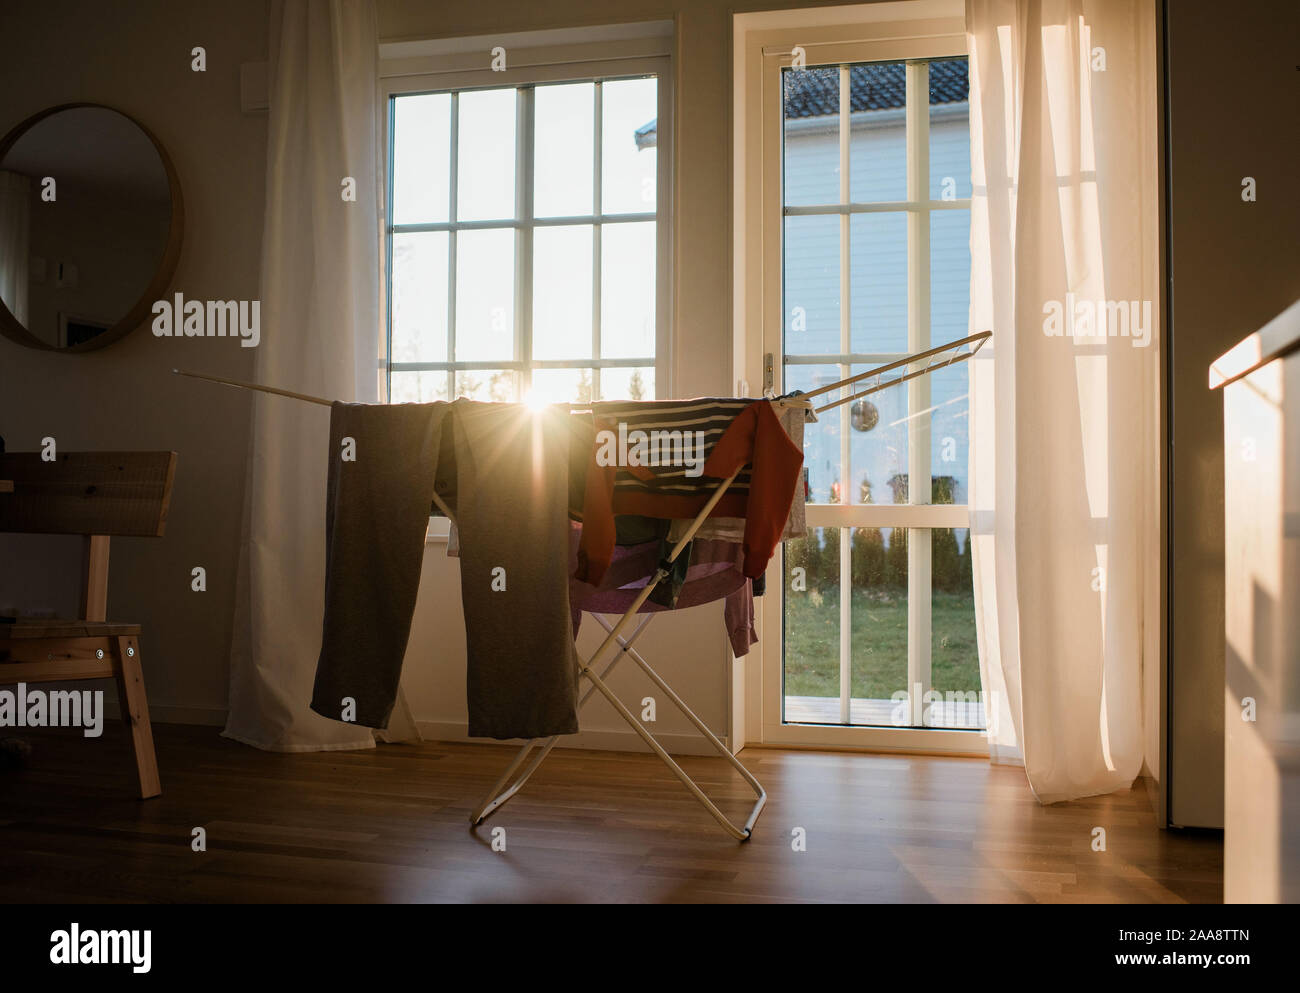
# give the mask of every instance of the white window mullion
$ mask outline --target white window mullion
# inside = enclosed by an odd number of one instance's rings
[[[840,723],[851,724],[852,641],[852,613],[851,528],[841,528],[839,532],[840,557]],[[851,197],[850,171],[851,127],[851,81],[849,65],[839,67],[839,198],[841,204],[847,204]],[[850,215],[846,213],[840,216],[840,347],[843,354],[851,352],[851,300]],[[839,407],[841,451],[841,470],[840,503],[846,505],[851,503],[849,480],[851,473],[851,432],[850,403]],[[849,366],[840,365],[841,378],[848,378]],[[841,395],[848,395],[846,387]]]
[[[603,86],[598,80],[594,85],[593,196],[593,239],[592,314],[592,359],[599,359],[601,355],[602,259],[602,226],[598,219],[602,216],[603,178]],[[599,367],[593,367],[591,376],[592,402],[602,399]]]
[[[532,384],[532,349],[533,199],[534,90],[531,86],[517,89],[516,122],[516,217],[519,222],[516,235],[515,356],[524,363],[517,395],[526,396]]]
[[[908,200],[919,205],[908,213],[908,332],[910,354],[930,348],[930,244],[929,201],[929,104],[928,63],[922,62],[906,65],[906,124]],[[908,670],[910,713],[915,724],[928,725],[925,696],[931,688],[931,530],[917,529],[908,536]],[[911,504],[928,505],[931,501],[930,450],[930,417],[925,413],[930,407],[931,386],[929,377],[922,376],[908,383],[908,499]]]
[[[458,217],[457,205],[458,197],[459,97],[459,93],[451,93],[450,101],[449,221],[452,225],[448,232],[448,258],[449,266],[448,279],[447,354],[449,361],[456,361],[456,297],[457,275],[457,231],[455,227]],[[454,368],[446,371],[447,383],[447,398],[452,401],[456,398],[455,375]]]

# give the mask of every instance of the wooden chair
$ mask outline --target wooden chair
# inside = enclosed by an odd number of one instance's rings
[[[163,536],[176,462],[175,452],[128,452],[124,453],[66,453],[47,463],[39,453],[0,453],[0,532],[21,533],[78,534],[85,536],[85,569],[80,620],[18,619],[0,622],[0,684],[115,678],[123,717],[128,722],[142,799],[157,796],[161,791],[141,663],[139,625],[106,621],[107,584],[110,536]]]

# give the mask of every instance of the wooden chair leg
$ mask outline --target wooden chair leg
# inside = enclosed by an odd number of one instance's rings
[[[137,639],[133,637],[116,637],[117,656],[115,668],[122,716],[129,724],[131,743],[137,768],[141,798],[146,799],[160,795],[161,789]]]

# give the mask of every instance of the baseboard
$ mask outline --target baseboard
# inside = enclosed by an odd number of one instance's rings
[[[227,710],[222,708],[192,707],[150,703],[149,710],[150,722],[215,727],[224,727],[227,720]],[[114,692],[110,691],[104,695],[104,717],[110,720],[119,720],[121,716],[119,701]]]
[[[630,730],[602,729],[592,729],[561,737],[556,747],[611,751],[640,752],[649,753],[650,749],[636,733]],[[669,754],[695,756],[714,756],[718,754],[708,741],[700,735],[688,733],[662,733],[654,736]],[[487,739],[467,737],[467,724],[461,722],[420,720],[416,722],[422,736],[427,740],[485,743]],[[522,740],[512,740],[502,743],[519,745],[523,744]],[[720,736],[725,744],[727,738]]]
[[[590,729],[562,738],[556,747],[649,753],[650,749],[635,732],[628,730],[606,729]],[[151,704],[149,709],[152,722],[215,727],[224,727],[228,718],[225,708],[209,708]],[[692,733],[661,733],[654,736],[670,755],[712,756],[718,754],[704,737]],[[465,722],[420,720],[415,723],[425,740],[484,743],[489,739],[469,738]],[[121,716],[116,696],[106,693],[104,700],[105,719],[116,720]],[[523,741],[516,739],[501,743],[521,745]],[[724,744],[728,744],[726,736],[719,736]]]

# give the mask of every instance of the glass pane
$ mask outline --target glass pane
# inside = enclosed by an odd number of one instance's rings
[[[894,504],[907,502],[908,445],[909,439],[908,397],[910,383],[888,388],[861,398],[820,416],[824,419],[844,409],[850,441],[850,472],[845,474],[851,479],[850,502],[861,504]],[[860,392],[870,387],[876,380],[869,378],[853,385],[852,392]],[[868,365],[851,367],[851,375],[857,375],[881,364]]]
[[[853,351],[867,354],[908,353],[908,324],[907,215],[901,212],[858,214],[850,218],[851,340]]]
[[[535,369],[532,374],[532,384],[527,396],[530,402],[559,403],[590,403],[592,399],[592,369]]]
[[[393,223],[400,224],[445,222],[449,219],[450,129],[450,95],[445,93],[394,97],[393,174]]]
[[[783,97],[784,204],[789,206],[840,204],[839,131],[840,67],[797,68],[787,68],[782,71]]]
[[[458,168],[457,172],[458,220],[465,221],[515,218],[516,91],[512,88],[463,92],[459,96]]]
[[[392,241],[392,269],[391,362],[447,361],[447,297],[449,281],[447,232],[394,233]]]
[[[600,371],[600,399],[605,401],[620,400],[656,400],[654,366],[629,368],[605,368]]]
[[[806,538],[787,541],[784,545],[784,721],[800,723],[839,723],[840,669],[840,528],[810,528]]]
[[[841,419],[837,409],[818,416],[818,422],[806,424],[804,438],[804,463],[803,470],[808,489],[808,503],[839,502],[841,471]],[[796,389],[808,392],[842,379],[846,374],[839,365],[785,365],[782,388],[788,392]],[[826,394],[814,401],[819,404],[828,402],[842,394]]]
[[[906,84],[904,63],[860,63],[849,68],[852,99],[850,119],[850,194],[854,203],[907,200],[906,159]]]
[[[592,351],[592,331],[593,229],[591,225],[540,227],[534,229],[533,298],[533,357],[537,359],[567,359],[590,358]]]
[[[516,373],[510,370],[457,370],[455,374],[455,396],[479,401],[508,402],[517,400]]]
[[[456,314],[456,334],[455,357],[457,361],[488,361],[514,357],[514,262],[515,232],[510,229],[460,231],[457,235]]]
[[[602,211],[607,214],[652,212],[656,209],[656,187],[658,91],[657,78],[608,81],[602,84]]]
[[[535,117],[535,154],[534,215],[538,217],[585,216],[592,214],[594,206],[593,152],[594,140],[594,83],[537,86],[534,97]]]
[[[969,97],[966,58],[933,61],[929,63],[930,198],[940,200],[966,199],[971,197],[970,143],[969,134]]]
[[[656,352],[656,222],[634,222],[601,225],[601,356],[605,358],[637,358],[654,356]]]
[[[841,354],[840,317],[840,216],[787,216],[784,226],[784,279],[785,353],[792,355]]]
[[[908,529],[896,528],[853,528],[851,539],[851,659],[852,682],[851,723],[857,725],[886,726],[908,726],[914,721],[906,702],[908,662]]]
[[[931,296],[930,305],[931,339],[936,345],[967,336],[969,325],[970,252],[969,243],[970,211],[965,209],[933,211],[930,216],[930,268]]]
[[[440,371],[401,372],[397,371],[390,373],[390,403],[397,403],[448,401],[449,372]]]
[[[938,370],[929,375],[930,438],[932,486],[931,502],[935,504],[964,504],[968,503],[969,411],[969,363],[960,364]]]
[[[986,726],[979,669],[972,581],[971,549],[968,529],[936,529],[930,532],[932,545],[931,683],[934,695],[930,699],[928,726],[951,728],[981,728]]]

